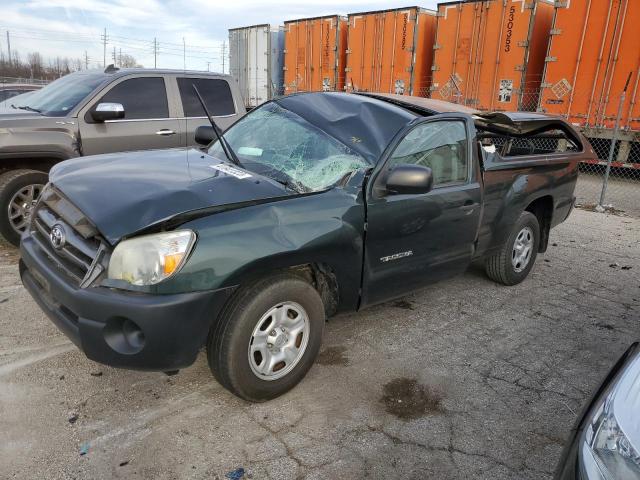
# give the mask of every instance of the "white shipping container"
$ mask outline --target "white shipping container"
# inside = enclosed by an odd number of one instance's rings
[[[229,30],[230,73],[237,82],[247,107],[252,108],[279,95],[283,88],[283,64],[284,32],[282,27],[276,27],[264,24],[246,27],[236,28]]]

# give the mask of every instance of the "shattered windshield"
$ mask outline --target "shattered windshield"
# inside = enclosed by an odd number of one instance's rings
[[[370,166],[365,159],[349,148],[297,115],[273,102],[260,107],[243,118],[225,132],[224,136],[233,149],[244,168],[273,179],[299,192],[307,192],[323,190],[337,183],[347,175],[356,170]],[[211,155],[224,159],[226,155],[217,140],[208,150]]]

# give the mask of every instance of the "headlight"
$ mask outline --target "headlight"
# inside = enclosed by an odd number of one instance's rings
[[[195,241],[195,233],[189,230],[181,230],[138,237],[123,241],[117,246],[111,256],[108,269],[108,279],[123,280],[131,284],[140,286],[157,284],[178,271],[184,263]]]
[[[579,445],[579,461],[581,478],[591,480],[596,479],[608,480],[621,479],[636,480],[640,479],[640,355],[636,354],[634,358],[625,366],[618,380],[605,391],[589,414]]]

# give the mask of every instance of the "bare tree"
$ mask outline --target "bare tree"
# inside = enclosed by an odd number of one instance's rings
[[[126,68],[141,67],[141,65],[137,63],[137,61],[132,55],[126,54],[122,54],[120,64],[121,67]]]
[[[44,68],[42,56],[39,52],[32,52],[27,55],[28,63],[31,69],[32,77],[41,77],[43,73],[43,68]]]
[[[12,51],[12,58],[10,62],[6,54],[0,50],[0,82],[3,82],[2,77],[7,77],[6,81],[16,81],[14,79],[30,79],[53,80],[70,73],[85,68],[85,62],[81,57],[75,58],[57,56],[52,58],[44,59],[41,53],[37,52],[31,52],[26,55],[26,61],[23,61],[19,51]],[[122,66],[138,66],[135,58],[130,55],[122,54]],[[102,68],[101,62],[96,62],[96,68]]]

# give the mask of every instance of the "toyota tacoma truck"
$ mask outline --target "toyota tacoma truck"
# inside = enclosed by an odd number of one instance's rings
[[[593,159],[595,154],[581,134],[563,120],[536,113],[480,113],[463,106],[408,96],[337,93],[304,93],[270,101],[250,112],[220,135],[213,127],[200,127],[195,136],[207,149],[179,149],[94,156],[60,163],[53,168],[22,239],[20,269],[23,284],[47,315],[91,360],[118,367],[171,372],[192,365],[202,347],[206,348],[208,363],[217,380],[230,391],[249,401],[264,401],[286,392],[305,376],[320,349],[325,319],[337,312],[357,310],[404,295],[420,287],[464,271],[474,261],[484,261],[489,278],[504,285],[516,285],[528,276],[538,253],[546,251],[551,229],[565,220],[572,210],[579,161]]]
[[[110,66],[103,70],[86,70],[67,75],[37,91],[7,100],[8,105],[0,110],[0,236],[18,246],[20,235],[28,224],[33,207],[42,189],[47,182],[47,172],[58,162],[75,157],[123,151],[183,147],[194,144],[196,127],[209,123],[193,91],[192,85],[196,84],[221,129],[227,127],[246,112],[236,83],[229,76],[203,72],[138,69],[120,69]]]

